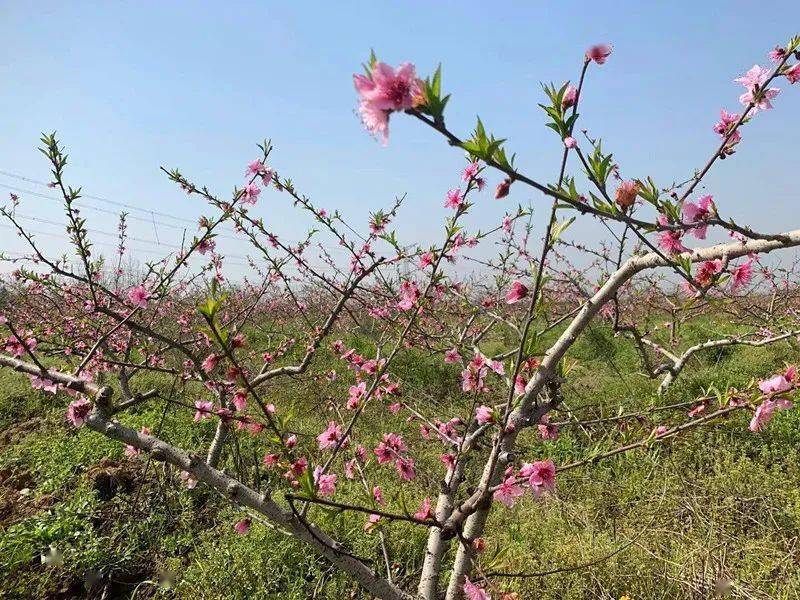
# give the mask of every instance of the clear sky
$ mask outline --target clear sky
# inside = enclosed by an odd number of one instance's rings
[[[36,149],[40,132],[57,130],[72,159],[66,179],[93,195],[193,220],[204,212],[198,200],[183,195],[159,172],[159,166],[178,167],[190,178],[224,195],[241,182],[244,166],[257,155],[256,143],[269,136],[276,147],[272,163],[320,205],[366,222],[365,210],[387,206],[396,194],[409,194],[397,227],[404,242],[439,240],[445,191],[457,184],[463,157],[429,129],[401,114],[392,118],[390,146],[384,148],[365,133],[355,113],[356,98],[351,79],[372,48],[386,62],[414,61],[423,76],[442,63],[445,90],[453,94],[446,117],[452,130],[467,135],[478,113],[493,133],[507,138],[522,170],[546,182],[554,179],[560,152],[559,140],[543,123],[540,82],[574,80],[588,44],[612,42],[615,52],[605,65],[590,71],[579,123],[613,151],[627,177],[653,176],[660,185],[686,178],[706,160],[718,140],[711,130],[721,108],[738,109],[739,86],[731,81],[755,63],[767,64],[767,51],[796,33],[798,22],[795,2],[691,1],[527,2],[371,2],[0,2],[0,171],[47,181],[46,163]],[[706,186],[724,213],[766,231],[794,226],[800,156],[797,147],[800,88],[782,84],[775,110],[761,114],[746,128],[738,154],[715,169]],[[156,240],[175,243],[183,223],[155,215],[156,225],[134,210],[130,228],[134,256],[152,260]],[[296,240],[308,225],[297,221],[283,194],[263,193],[256,212],[279,233]],[[497,222],[517,201],[546,206],[546,199],[518,186],[504,202],[485,192],[469,221],[476,227]],[[57,202],[23,193],[20,213],[48,221],[63,221]],[[90,228],[113,234],[116,220],[110,214],[86,210]],[[578,238],[596,239],[598,227],[590,219],[570,231]],[[45,187],[0,175],[0,183],[51,195]],[[19,251],[21,246],[6,227],[0,230],[0,250]],[[222,239],[220,245],[229,255],[245,254],[245,245]],[[39,232],[62,232],[63,228],[39,221],[28,223]],[[57,237],[42,235],[39,240],[50,249],[64,248]],[[87,199],[86,205],[115,211],[117,207]],[[98,234],[95,241],[113,245],[113,238]]]

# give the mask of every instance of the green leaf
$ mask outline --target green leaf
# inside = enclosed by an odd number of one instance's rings
[[[301,489],[305,494],[307,496],[311,498],[316,498],[317,494],[312,475],[311,469],[307,468],[304,472],[298,479]]]
[[[431,88],[436,98],[440,98],[441,88],[441,62],[437,67],[433,77]]]
[[[555,225],[551,232],[550,245],[555,244],[570,225],[574,222],[576,217],[572,216],[567,219],[563,220]]]
[[[484,141],[486,138],[486,134],[485,129],[480,117],[477,117],[477,123],[475,131],[475,139],[479,141]]]

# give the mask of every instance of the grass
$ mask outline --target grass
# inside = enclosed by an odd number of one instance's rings
[[[779,414],[762,435],[748,432],[745,412],[647,451],[636,452],[561,474],[556,495],[493,510],[479,567],[483,572],[566,570],[549,576],[518,579],[491,578],[498,590],[518,591],[521,598],[706,598],[730,584],[730,597],[792,599],[800,596],[800,553],[800,413],[789,411]],[[100,576],[110,598],[340,599],[364,597],[349,577],[334,571],[302,545],[258,521],[244,537],[231,527],[243,514],[207,488],[185,489],[167,466],[124,456],[123,448],[88,430],[71,431],[64,420],[65,400],[32,391],[24,378],[0,371],[0,598],[74,598],[98,593],[88,583]],[[569,357],[577,361],[563,392],[568,406],[583,416],[609,416],[620,406],[626,411],[657,404],[656,382],[642,376],[633,345],[598,325],[577,343]],[[689,401],[709,385],[742,385],[797,358],[789,344],[763,348],[736,347],[697,355],[661,403]],[[564,427],[557,442],[543,442],[530,431],[519,437],[522,457],[552,457],[557,464],[586,457],[593,448],[609,448],[643,437],[658,422],[680,421],[685,415],[660,413],[657,420],[604,429]],[[459,371],[414,351],[403,354],[394,367],[409,397],[440,417],[465,414],[464,401],[458,391]],[[293,428],[310,433],[320,431],[328,417],[328,397],[346,395],[346,381],[327,387],[311,381],[291,391],[279,384],[268,387],[265,394],[283,410],[294,412]],[[191,413],[151,403],[122,418],[133,427],[147,425],[175,444],[196,448],[213,434],[213,422],[193,423]],[[390,509],[417,506],[422,497],[436,491],[439,448],[429,447],[417,457],[419,478],[399,489],[390,470],[378,470],[375,483],[383,487]],[[395,580],[403,582],[419,568],[425,531],[402,522],[383,529]],[[313,508],[313,516],[357,554],[383,563],[378,534],[363,535],[363,515],[328,516]],[[382,411],[366,424],[359,438],[372,443],[382,431],[395,430],[414,440],[418,425]],[[725,325],[707,320],[683,331],[684,343],[700,341]],[[364,503],[366,494],[359,484],[342,480],[337,488],[337,499]],[[43,566],[39,556],[52,544],[64,555],[64,566]],[[265,448],[247,436],[240,436],[241,454],[261,456]]]

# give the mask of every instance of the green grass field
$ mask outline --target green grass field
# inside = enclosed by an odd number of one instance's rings
[[[612,598],[651,599],[732,597],[788,599],[800,597],[800,412],[782,412],[757,436],[746,429],[749,416],[744,410],[724,422],[692,432],[651,450],[634,452],[561,474],[556,495],[537,500],[528,497],[512,509],[494,507],[480,564],[482,571],[562,572],[523,579],[492,578],[500,588],[519,592],[520,598]],[[335,599],[364,597],[353,582],[314,556],[307,548],[257,521],[246,536],[237,535],[231,526],[243,515],[223,498],[201,486],[187,491],[165,465],[125,456],[122,447],[86,429],[72,430],[63,418],[67,400],[32,391],[26,379],[0,371],[0,598],[91,598],[86,582],[101,575],[106,583],[106,598],[226,598]],[[569,354],[578,361],[564,389],[565,404],[582,418],[611,416],[620,405],[626,411],[694,399],[707,385],[742,385],[798,359],[788,343],[765,348],[729,348],[696,356],[664,400],[654,395],[658,383],[641,375],[633,344],[595,326]],[[683,421],[686,412],[672,412],[626,427],[563,427],[557,442],[543,442],[529,431],[520,438],[521,457],[551,457],[557,465],[587,457],[594,448],[608,449],[643,437],[657,424]],[[457,369],[413,352],[397,361],[393,371],[404,381],[404,394],[436,416],[466,415]],[[214,434],[211,419],[195,425],[191,412],[153,402],[121,418],[132,426],[146,425],[172,443],[197,449]],[[309,381],[291,395],[279,386],[266,389],[266,395],[282,410],[293,410],[292,428],[315,436],[324,426],[328,396],[346,397],[345,382],[326,387]],[[384,488],[388,509],[417,506],[425,495],[435,495],[440,474],[439,448],[433,446],[417,458],[419,476],[393,497],[395,477],[386,471]],[[383,529],[397,582],[413,577],[420,564],[426,531],[402,522]],[[377,534],[363,534],[363,514],[327,515],[313,508],[317,520],[359,555],[382,561]],[[366,440],[390,429],[416,440],[417,426],[379,408],[360,435]],[[340,478],[336,499],[365,502],[363,487]],[[705,320],[684,333],[684,343],[701,340],[724,327]],[[261,457],[264,449],[244,434],[238,438],[241,455]],[[52,544],[63,554],[64,566],[43,565],[40,556]],[[153,385],[166,385],[150,375]]]

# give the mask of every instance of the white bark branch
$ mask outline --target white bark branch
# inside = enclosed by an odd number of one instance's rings
[[[629,258],[584,305],[556,342],[546,353],[536,373],[528,383],[518,408],[510,416],[509,423],[513,425],[512,430],[500,434],[487,461],[477,490],[454,511],[444,526],[458,530],[462,528],[465,536],[470,539],[481,535],[491,506],[490,488],[498,483],[505,465],[499,458],[504,455],[512,456],[516,438],[521,429],[538,421],[541,416],[550,410],[550,405],[536,406],[537,399],[547,383],[555,376],[559,362],[604,305],[614,297],[619,288],[639,272],[660,267],[667,267],[671,263],[654,252]],[[792,230],[767,240],[761,239],[721,244],[684,253],[674,258],[687,258],[693,263],[724,258],[729,261],[752,253],[761,254],[800,245],[800,230]],[[446,598],[450,600],[458,600],[463,596],[463,580],[472,570],[474,555],[471,547],[461,544],[458,549]]]
[[[305,523],[290,512],[285,511],[267,495],[262,495],[235,479],[212,467],[196,455],[191,455],[153,436],[143,434],[109,419],[108,415],[114,410],[110,403],[112,391],[110,387],[101,387],[66,374],[50,370],[44,372],[36,365],[0,354],[0,366],[6,366],[23,373],[44,377],[93,397],[95,401],[95,408],[86,419],[86,426],[105,436],[148,453],[155,459],[166,462],[190,474],[192,478],[221,492],[237,504],[255,511],[265,517],[268,521],[306,543],[338,569],[352,577],[371,595],[384,600],[411,600],[411,596],[377,574],[368,566],[345,551],[340,544],[312,524]]]

